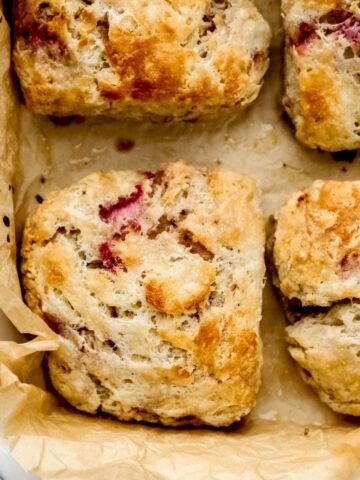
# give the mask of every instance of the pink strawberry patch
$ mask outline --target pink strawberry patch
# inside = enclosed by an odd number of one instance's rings
[[[351,12],[344,10],[332,10],[322,17],[320,19],[320,23],[325,23],[329,25],[325,32],[328,35],[335,32],[339,33],[346,37],[348,40],[357,45],[360,45],[360,22]]]
[[[338,26],[337,31],[343,35],[351,42],[358,46],[360,46],[360,21],[357,19],[353,17],[348,19],[344,22]]]
[[[102,221],[106,223],[117,222],[124,222],[128,219],[135,219],[139,216],[140,212],[140,203],[139,201],[143,194],[142,186],[139,184],[135,186],[135,191],[129,195],[124,197],[119,197],[115,202],[111,202],[105,205],[99,205],[99,215]]]
[[[141,213],[142,206],[140,200],[143,195],[143,187],[139,184],[135,186],[135,191],[124,197],[119,197],[116,201],[107,203],[106,205],[99,205],[99,215],[102,221],[108,224],[113,224],[115,228],[113,229],[111,241],[102,243],[99,247],[99,254],[103,267],[113,273],[115,273],[117,267],[121,267],[122,270],[127,271],[123,264],[121,258],[113,254],[111,247],[111,242],[115,241],[124,240],[127,234],[131,231],[141,232],[141,226],[138,219]]]
[[[115,271],[116,267],[121,266],[123,269],[123,265],[120,257],[114,255],[108,242],[105,242],[99,246],[99,255],[101,260],[104,267],[105,268],[113,273],[115,273]]]

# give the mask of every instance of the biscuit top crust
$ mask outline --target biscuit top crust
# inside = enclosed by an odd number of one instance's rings
[[[51,194],[27,220],[22,243],[22,271],[27,303],[58,332],[70,350],[75,343],[83,353],[79,361],[90,375],[100,378],[108,390],[125,389],[120,372],[113,383],[99,372],[108,365],[106,355],[110,345],[116,345],[118,354],[110,350],[115,365],[126,365],[125,380],[132,371],[132,386],[138,385],[138,390],[127,400],[132,408],[139,405],[164,419],[172,408],[175,416],[195,415],[201,422],[221,425],[231,423],[250,411],[260,380],[261,348],[258,329],[261,316],[261,295],[264,270],[263,254],[264,238],[263,218],[259,206],[259,194],[253,182],[247,177],[218,168],[213,171],[176,163],[165,166],[158,172],[111,171],[92,174],[72,187]],[[72,392],[60,391],[76,406],[90,412],[99,407],[98,392],[90,400],[79,395],[75,400],[75,385]],[[131,413],[125,413],[103,405],[103,410],[125,418],[133,418]],[[86,343],[89,332],[96,335],[96,348]],[[182,387],[189,390],[186,398],[171,390]],[[154,384],[158,390],[158,404],[154,399]],[[144,397],[153,399],[144,406]],[[126,400],[121,406],[126,412]]]
[[[313,148],[319,148],[329,151],[360,148],[360,11],[357,1],[337,0],[283,0],[282,6],[285,20],[286,42],[286,93],[284,104],[296,127],[297,138],[303,143]]]
[[[343,299],[360,298],[360,182],[343,182],[318,180],[310,187],[292,195],[279,214],[274,246],[274,261],[277,271],[280,291],[289,299],[298,299],[303,306],[328,306]]]
[[[60,115],[127,112],[128,107],[140,106],[145,111],[159,115],[180,114],[197,105],[247,105],[256,97],[268,64],[267,51],[270,41],[270,29],[250,0],[170,0],[134,0],[130,2],[122,0],[47,0],[17,0],[15,8],[15,38],[14,59],[28,106],[35,112]]]

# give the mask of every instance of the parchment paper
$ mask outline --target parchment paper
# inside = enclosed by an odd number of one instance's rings
[[[303,384],[286,351],[283,334],[284,322],[280,307],[269,284],[265,291],[262,336],[264,344],[263,382],[254,411],[242,425],[223,430],[205,429],[168,429],[140,424],[125,424],[109,419],[92,417],[72,411],[57,397],[47,391],[41,368],[42,352],[57,348],[56,336],[41,319],[30,312],[21,300],[15,258],[13,199],[16,213],[16,233],[19,241],[25,216],[36,206],[37,199],[53,189],[67,185],[98,169],[152,168],[165,161],[181,159],[192,163],[212,166],[220,162],[226,167],[253,175],[264,192],[263,207],[266,215],[276,211],[288,193],[310,183],[316,178],[359,179],[360,163],[335,162],[330,155],[303,149],[295,140],[288,124],[281,119],[279,103],[282,83],[281,38],[279,4],[264,0],[259,6],[271,24],[274,34],[272,64],[260,97],[253,107],[239,117],[213,124],[145,125],[102,119],[75,119],[69,126],[58,126],[47,118],[32,115],[14,100],[9,73],[9,33],[4,18],[0,24],[0,215],[0,307],[19,332],[33,335],[31,342],[13,334],[5,318],[0,321],[0,395],[0,423],[13,455],[25,469],[46,479],[150,479],[252,479],[326,480],[355,478],[360,465],[360,430],[354,420],[340,418],[319,402],[315,394]],[[134,141],[134,148],[127,152],[119,151],[118,144],[125,139]],[[11,220],[8,228],[2,220],[5,214]],[[19,156],[14,131],[19,134]]]

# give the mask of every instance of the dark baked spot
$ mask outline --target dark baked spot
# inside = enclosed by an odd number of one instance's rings
[[[63,335],[65,326],[64,322],[62,321],[57,317],[53,315],[46,312],[43,312],[43,318],[44,320],[51,330],[60,335]]]
[[[17,32],[18,36],[22,37],[26,43],[28,45],[34,50],[41,48],[47,48],[53,53],[60,55],[64,55],[67,51],[66,45],[61,41],[57,32],[51,30],[48,23],[43,19],[29,16],[19,25],[17,25]]]
[[[92,381],[93,382],[101,402],[103,402],[107,400],[111,397],[111,392],[107,387],[103,385],[102,381],[99,378],[94,375],[89,373],[88,376]],[[102,409],[102,405],[101,404],[98,408],[97,413],[101,413]]]
[[[108,306],[108,311],[111,318],[117,318],[118,316],[117,308],[114,306]]]
[[[282,295],[280,291],[278,291],[283,303],[285,316],[288,323],[292,324],[306,317],[310,316],[315,317],[324,314],[328,312],[330,307],[310,306],[303,306],[299,298],[293,298],[289,299]]]
[[[3,216],[3,222],[6,227],[9,227],[10,225],[10,220],[8,216]]]
[[[92,261],[87,263],[87,268],[92,269],[98,269],[103,267],[103,262],[100,260],[94,260]]]
[[[49,117],[53,124],[57,126],[68,126],[72,124],[80,124],[84,122],[86,118],[80,115],[70,115],[72,116],[59,117],[53,116],[49,116]]]
[[[162,215],[159,219],[157,224],[155,227],[148,231],[147,235],[149,239],[155,239],[157,236],[166,231],[169,231],[172,227],[176,227],[176,223],[174,219],[169,219],[166,215]]]
[[[320,17],[319,21],[320,23],[333,24],[339,24],[351,17],[351,13],[345,10],[339,9],[335,9],[337,10],[332,10],[326,14]]]
[[[163,170],[159,170],[155,172],[147,171],[142,172],[145,177],[152,180],[153,184],[158,185],[160,185],[164,179],[165,173]]]
[[[291,119],[287,111],[283,109],[282,108],[280,115],[281,120],[284,121],[291,130],[294,134],[295,132],[295,128],[294,124]],[[286,163],[285,164],[284,162],[283,167],[286,167]]]
[[[195,240],[194,239],[193,235],[190,231],[186,230],[181,230],[179,237],[179,243],[183,245],[189,249],[191,253],[200,255],[204,260],[209,261],[214,258],[214,253],[209,250],[201,243]]]
[[[6,238],[8,244],[9,242],[10,244],[10,235],[8,234]]]
[[[114,101],[118,100],[122,98],[122,94],[116,90],[108,88],[102,87],[100,91],[101,96],[109,100],[113,100]]]
[[[134,89],[131,95],[133,99],[138,100],[143,100],[151,98],[155,89],[152,82],[149,80],[136,79],[133,84],[133,89]]]
[[[161,170],[154,172],[155,173],[148,171],[142,172],[146,179],[151,180],[151,189],[149,193],[148,191],[148,195],[151,199],[154,195],[156,190],[159,186],[163,185],[165,190],[167,187],[167,183],[165,182],[164,184],[164,177],[165,175],[163,170]]]
[[[57,229],[56,233],[63,235],[64,235],[68,232],[67,231],[65,226],[59,226]]]
[[[119,197],[115,202],[111,202],[105,205],[99,205],[99,215],[102,221],[108,223],[116,219],[119,214],[123,213],[125,209],[136,202],[142,197],[143,193],[142,186],[139,184],[135,186],[135,191],[129,195],[124,197]]]
[[[40,204],[42,204],[44,200],[42,196],[38,194],[36,194],[35,197],[36,201]]]
[[[58,15],[59,15],[58,11],[54,10],[54,8],[47,2],[41,2],[38,6],[36,10],[36,18],[44,22],[46,22],[52,19]]]
[[[200,32],[200,37],[203,37],[210,33],[214,32],[216,29],[216,25],[214,21],[214,16],[206,15],[204,15],[202,21],[203,19],[204,25]]]
[[[198,122],[199,118],[200,117],[196,117],[192,118],[186,118],[182,121],[184,121],[184,123],[188,123],[193,124]],[[205,58],[204,56],[203,58]],[[190,111],[189,113],[191,113]]]
[[[91,330],[86,327],[82,327],[76,330],[83,341],[83,345],[81,346],[80,351],[84,352],[86,347],[94,350],[97,347],[101,347],[97,338],[96,335],[95,331]]]
[[[351,163],[356,159],[357,155],[357,150],[341,150],[343,151],[332,152],[331,154],[332,158],[336,161],[341,161]]]
[[[114,349],[116,347],[116,343],[113,341],[109,339],[109,340],[106,341],[106,343],[110,348]]]
[[[97,20],[96,25],[98,27],[103,27],[108,33],[109,28],[109,24],[108,13],[106,13],[102,19]],[[107,38],[108,40],[108,36],[107,34]]]
[[[131,231],[134,232],[140,232],[141,230],[141,226],[137,220],[135,219],[126,219],[126,221],[113,236],[112,239],[116,241],[124,241],[126,237]]]
[[[352,252],[345,254],[342,258],[340,262],[340,267],[342,272],[349,272],[360,271],[360,254],[355,252]]]
[[[301,22],[299,25],[297,34],[295,38],[293,40],[293,44],[298,47],[309,43],[314,36],[315,34],[316,29],[314,25],[306,22]]]
[[[133,140],[124,138],[120,138],[116,143],[116,149],[120,152],[126,152],[130,151],[134,148],[135,144],[135,143]]]
[[[309,194],[307,193],[303,193],[305,194],[302,194],[298,197],[297,202],[297,206],[299,207],[302,203],[306,202],[309,198]]]
[[[200,39],[208,34],[216,31],[217,27],[214,19],[218,15],[224,16],[224,11],[230,6],[230,2],[227,0],[211,0],[206,13],[202,18],[203,24],[200,29],[199,35]],[[200,40],[198,43],[202,42]]]

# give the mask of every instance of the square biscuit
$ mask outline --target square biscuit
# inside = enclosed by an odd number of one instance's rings
[[[65,116],[74,114],[120,116],[136,118],[169,119],[175,118],[190,119],[217,114],[227,108],[247,106],[257,97],[268,65],[269,27],[250,0],[154,0],[147,2],[140,0],[127,1],[119,0],[16,0],[14,8],[15,38],[13,57],[27,105],[35,113]]]
[[[283,103],[296,128],[296,136],[300,142],[312,148],[319,148],[326,151],[352,150],[360,148],[360,15],[357,1],[345,0],[336,1],[330,0],[323,1],[303,0],[283,0],[282,6],[286,36],[285,57],[286,64],[285,75],[285,95]]]
[[[53,386],[72,406],[89,413],[104,412],[123,420],[142,420],[170,425],[201,424],[224,426],[239,420],[252,409],[259,386],[262,358],[259,331],[264,273],[264,225],[259,203],[260,194],[252,180],[245,176],[219,168],[213,171],[177,163],[165,165],[159,172],[115,171],[94,173],[71,187],[51,194],[27,220],[22,241],[22,279],[27,303],[60,337],[60,349],[48,355],[48,366]]]

